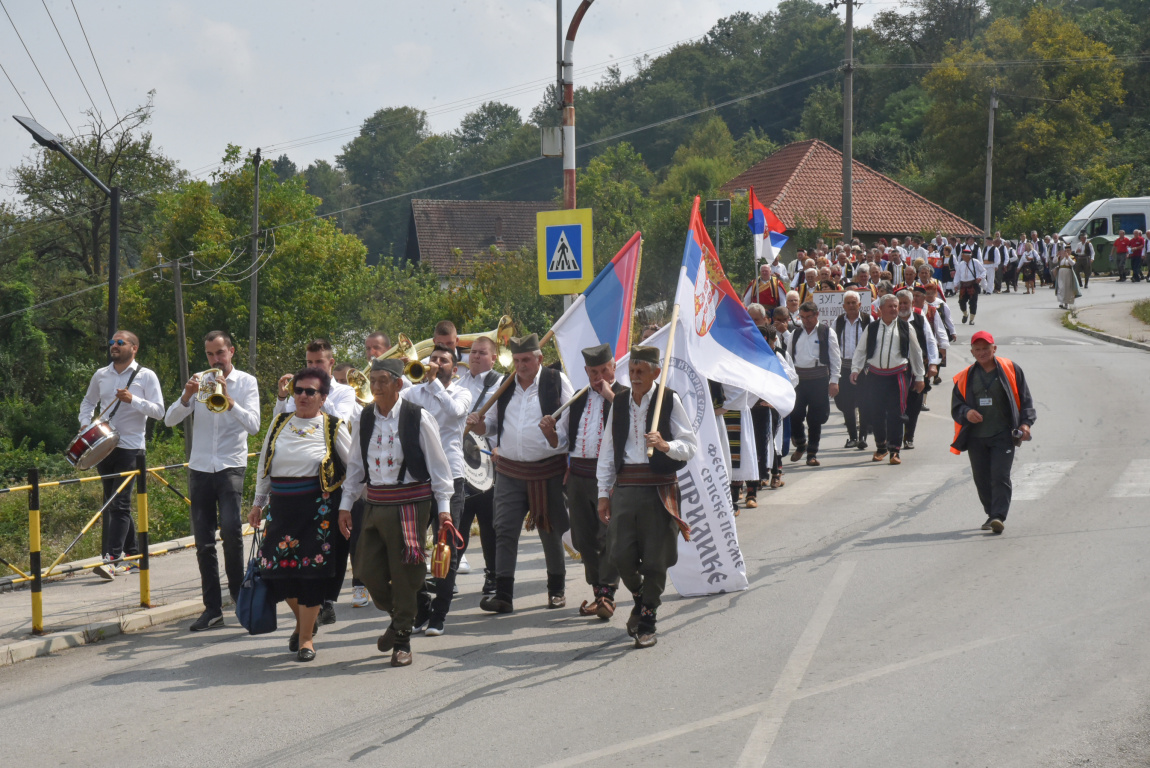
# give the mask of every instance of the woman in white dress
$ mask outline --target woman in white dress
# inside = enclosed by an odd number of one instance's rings
[[[1060,308],[1073,310],[1076,298],[1081,295],[1075,272],[1075,261],[1073,253],[1069,249],[1063,248],[1059,253],[1057,257],[1055,280],[1056,292]]]

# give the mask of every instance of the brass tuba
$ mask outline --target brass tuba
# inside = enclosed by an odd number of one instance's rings
[[[500,319],[496,328],[491,331],[459,335],[456,342],[457,349],[461,352],[468,352],[475,340],[482,337],[490,339],[497,345],[497,357],[496,362],[505,369],[510,369],[512,365],[512,353],[507,345],[514,332],[514,323],[509,316],[504,315]],[[415,354],[419,360],[430,354],[435,345],[433,339],[426,339],[413,346]],[[468,363],[458,362],[458,366],[466,368]]]
[[[220,369],[214,368],[195,374],[200,386],[196,396],[197,400],[204,403],[207,409],[214,413],[220,413],[228,409],[228,398],[222,394],[218,379],[223,375]]]

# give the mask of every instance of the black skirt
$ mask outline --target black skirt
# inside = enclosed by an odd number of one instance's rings
[[[317,477],[305,478],[272,478],[270,510],[266,517],[265,535],[260,550],[261,573],[277,600],[295,598],[305,607],[318,605],[325,599],[334,599],[342,583],[348,556],[348,542],[338,530],[338,511],[341,494],[339,489],[324,499]]]

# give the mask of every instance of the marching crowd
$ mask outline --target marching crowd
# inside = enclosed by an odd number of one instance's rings
[[[540,341],[534,334],[507,339],[512,365],[506,377],[492,370],[500,349],[492,335],[476,335],[464,354],[453,322],[438,323],[422,377],[414,375],[383,332],[364,339],[366,393],[347,384],[351,365],[336,365],[331,344],[319,338],[307,346],[303,368],[277,381],[275,406],[255,468],[257,487],[246,521],[263,533],[256,560],[274,598],[287,603],[297,619],[288,646],[299,662],[313,661],[318,627],[332,623],[350,559],[353,607],[372,603],[391,617],[376,646],[397,666],[410,665],[412,634],[443,635],[475,522],[485,568],[480,609],[497,615],[515,611],[518,544],[523,530],[536,531],[544,553],[548,610],[566,607],[565,533],[578,553],[590,595],[577,609],[580,616],[611,620],[621,582],[634,599],[625,629],[637,648],[652,647],[668,570],[677,562],[678,538],[690,539],[690,527],[680,518],[677,474],[698,451],[699,439],[677,392],[657,389],[662,363],[659,349],[641,345],[655,328],[646,327],[628,362],[629,388],[616,381],[615,351],[607,344],[582,350],[589,386],[577,394],[563,371],[542,364]],[[998,237],[987,249],[911,237],[907,243],[819,247],[789,265],[765,264],[744,295],[747,311],[796,388],[794,409],[787,416],[747,392],[712,382],[711,397],[724,439],[733,508],[758,506],[758,490],[783,487],[785,459],[817,469],[832,402],[843,415],[849,436],[844,449],[873,450],[872,461],[899,465],[914,444],[917,421],[958,337],[947,297],[958,293],[962,323],[975,323],[979,293],[1016,288],[1019,270],[1029,287],[1046,268],[1045,246],[1006,247]],[[96,372],[81,408],[80,423],[91,424],[95,407],[119,403],[110,417],[122,441],[97,467],[102,475],[132,469],[143,449],[146,418],[174,426],[192,416],[189,497],[205,610],[190,629],[202,631],[223,623],[215,529],[221,531],[227,587],[235,599],[244,577],[241,511],[248,442],[261,428],[257,380],[233,366],[234,346],[227,332],[213,331],[204,337],[204,354],[215,375],[216,408],[199,396],[204,376],[192,376],[166,411],[157,376],[134,359],[140,343],[131,332],[118,331],[110,342],[110,364]],[[950,409],[957,426],[953,452],[968,451],[986,522],[982,528],[1001,534],[1010,501],[1011,448],[1029,437],[1035,414],[1022,370],[996,354],[992,335],[980,330],[970,340],[976,363],[955,377]],[[101,577],[110,580],[126,570],[136,546],[127,495],[106,479]],[[429,530],[450,548],[450,562],[432,578],[425,548]],[[842,312],[832,323],[821,322],[816,294],[840,291]],[[493,465],[492,486],[473,484],[465,466],[488,456]]]

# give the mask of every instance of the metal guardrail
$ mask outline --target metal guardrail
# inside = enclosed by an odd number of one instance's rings
[[[140,554],[119,558],[116,564],[138,560],[141,607],[151,608],[150,580],[149,516],[147,479],[150,475],[190,505],[190,499],[162,477],[161,472],[187,468],[187,463],[147,468],[145,456],[140,455],[135,470],[111,474],[40,482],[38,468],[28,470],[28,484],[0,489],[0,495],[15,492],[28,492],[29,534],[29,568],[27,573],[1,557],[0,563],[18,575],[8,583],[31,583],[32,634],[43,635],[43,615],[42,592],[44,580],[51,576],[67,555],[102,516],[111,502],[135,480],[137,505],[137,537]],[[114,478],[124,478],[122,483],[45,572],[42,567],[42,547],[40,501],[40,490]],[[78,570],[86,570],[99,566],[102,561],[83,566]],[[258,454],[248,453],[248,459]]]

